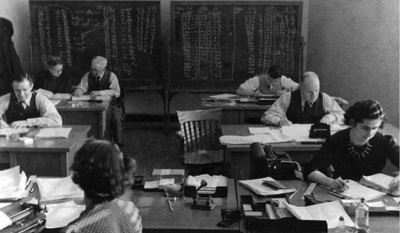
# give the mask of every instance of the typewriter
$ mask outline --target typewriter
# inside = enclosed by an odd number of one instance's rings
[[[46,220],[45,212],[47,211],[46,207],[38,205],[25,203],[21,203],[19,208],[15,211],[6,214],[10,219],[13,224],[1,230],[0,229],[0,233],[35,233],[40,232],[44,229]]]

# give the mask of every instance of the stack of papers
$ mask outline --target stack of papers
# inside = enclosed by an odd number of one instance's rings
[[[69,223],[78,218],[82,211],[84,211],[86,207],[85,205],[77,205],[74,201],[70,201],[68,202],[64,202],[56,204],[47,204],[46,207],[48,211],[44,214],[46,214],[46,223],[45,228],[49,229],[66,227]]]
[[[72,129],[73,128],[41,128],[37,134],[36,133],[35,138],[68,138],[69,134]]]
[[[380,173],[369,176],[363,176],[360,181],[360,183],[364,185],[383,192],[389,193],[389,185],[393,179],[394,178],[390,176],[385,174]]]
[[[215,175],[211,176],[207,174],[202,174],[204,175],[192,176],[188,176],[186,183],[187,186],[192,186],[196,188],[196,189],[200,187],[201,185],[201,181],[204,180],[207,182],[207,185],[201,188],[197,193],[200,194],[212,194],[216,192],[217,187],[227,187],[228,179],[227,177],[220,175]]]
[[[305,207],[300,207],[286,203],[284,203],[289,211],[298,219],[303,220],[325,220],[327,223],[329,229],[335,228],[337,226],[338,222],[340,216],[343,216],[344,220],[346,226],[353,227],[356,225],[354,223],[345,211],[339,201],[333,201],[335,202],[330,202],[319,204],[317,204]]]
[[[32,186],[27,185],[27,178],[25,173],[23,172],[20,173],[20,166],[17,166],[12,168],[1,171],[0,172],[0,200],[3,201],[10,201],[17,200],[23,198],[27,196],[31,187]],[[31,183],[30,180],[29,183]]]
[[[84,193],[82,189],[72,181],[71,176],[62,178],[38,178],[37,183],[39,188],[41,199],[40,201],[48,201],[65,199],[70,198],[84,198]]]
[[[175,179],[173,178],[166,178],[162,179],[154,181],[149,181],[145,182],[144,187],[145,190],[158,189],[163,189],[167,186],[173,184],[175,184]]]
[[[268,196],[284,194],[291,193],[297,191],[293,188],[288,188],[278,189],[271,186],[272,185],[263,184],[265,181],[276,182],[276,180],[270,177],[266,177],[264,178],[248,180],[240,180],[239,183],[240,183],[247,188],[251,190],[257,194],[263,196]]]

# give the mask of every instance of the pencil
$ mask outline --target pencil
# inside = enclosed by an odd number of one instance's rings
[[[169,207],[170,211],[173,212],[173,210],[172,205],[170,200],[169,199],[167,200]]]

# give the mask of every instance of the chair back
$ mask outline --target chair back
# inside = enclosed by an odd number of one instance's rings
[[[209,110],[179,111],[177,111],[177,114],[181,129],[181,134],[183,138],[183,148],[184,164],[203,164],[223,162],[223,152],[222,147],[219,141],[219,137],[222,135],[220,125],[222,109],[211,109]]]

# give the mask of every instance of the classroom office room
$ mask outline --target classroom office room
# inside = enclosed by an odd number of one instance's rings
[[[399,129],[399,2],[394,0],[364,1],[303,0],[302,5],[302,40],[303,44],[301,64],[298,70],[313,71],[319,75],[321,90],[332,96],[339,96],[349,101],[349,106],[361,99],[375,99],[383,106],[388,117],[386,122]],[[174,46],[171,42],[171,5],[173,1],[160,1],[160,46],[160,55],[158,67],[160,77],[149,81],[139,82],[131,81],[127,78],[125,108],[126,114],[124,124],[125,145],[122,149],[125,154],[131,155],[138,161],[138,174],[150,175],[153,168],[184,168],[179,153],[180,142],[175,135],[179,128],[176,111],[201,109],[202,99],[215,94],[234,93],[236,89],[233,85],[227,89],[213,86],[212,82],[201,86],[200,90],[196,90],[196,84],[175,88],[174,83],[170,76],[174,71],[170,66]],[[31,47],[32,21],[29,0],[5,0],[0,3],[0,16],[12,21],[14,31],[12,39],[24,71],[38,72]],[[254,75],[248,74],[237,80],[243,82]],[[229,1],[208,1],[212,2],[222,2],[229,5]],[[298,82],[298,77],[290,77]],[[88,65],[91,58],[87,58]]]

